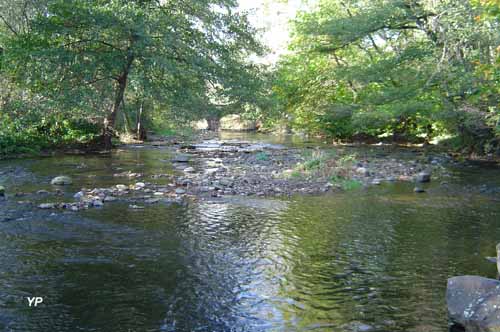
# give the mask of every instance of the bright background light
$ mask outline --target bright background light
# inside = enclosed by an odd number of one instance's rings
[[[240,10],[251,12],[250,19],[251,23],[257,28],[262,31],[262,41],[272,51],[262,61],[269,64],[275,64],[281,54],[286,53],[289,39],[289,31],[288,22],[295,17],[297,11],[306,8],[306,1],[302,0],[284,0],[278,1],[274,0],[239,0]]]

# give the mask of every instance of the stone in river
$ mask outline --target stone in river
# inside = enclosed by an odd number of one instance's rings
[[[117,184],[116,187],[118,190],[123,191],[129,188],[125,185],[121,184]]]
[[[116,201],[117,199],[116,197],[112,196],[107,196],[104,198],[104,202],[109,202]]]
[[[357,173],[363,176],[369,176],[370,174],[369,170],[364,167],[359,167],[356,169],[356,173]]]
[[[488,256],[484,258],[490,262],[491,263],[495,263],[496,265],[497,261],[497,257],[494,257]]]
[[[71,178],[67,176],[57,176],[51,180],[51,184],[54,185],[70,185],[73,183]]]
[[[57,206],[56,205],[55,203],[43,203],[39,205],[38,208],[43,209],[53,209]]]
[[[415,180],[418,182],[423,183],[430,182],[431,180],[431,174],[429,172],[425,172],[425,171],[417,174]]]
[[[460,276],[449,278],[447,288],[446,297],[448,309],[448,314],[451,321],[465,328],[466,331],[483,332],[496,332],[500,331],[500,281],[493,279],[484,278],[479,276]]]
[[[104,204],[102,200],[93,200],[92,203],[93,206],[96,207],[102,207]]]
[[[186,193],[186,192],[185,190],[181,188],[177,188],[175,191],[176,194],[181,195]]]
[[[196,170],[192,167],[188,167],[183,170],[183,171],[187,173],[194,173],[195,171]]]
[[[2,186],[0,186],[0,196],[4,196],[5,194],[5,188]]]
[[[420,187],[415,187],[414,190],[415,193],[424,193],[426,192],[425,189],[424,189]]]
[[[182,154],[178,154],[174,156],[172,160],[174,162],[178,162],[182,163],[189,162],[190,158],[189,155]]]
[[[205,174],[208,175],[213,175],[217,173],[218,169],[219,168],[209,168],[205,170]]]
[[[151,199],[147,199],[143,202],[145,202],[145,204],[154,204],[159,202],[160,200],[160,198],[149,198]]]
[[[348,324],[345,324],[342,326],[344,330],[355,332],[366,332],[373,331],[374,329],[374,327],[370,325],[361,322],[355,321]]]

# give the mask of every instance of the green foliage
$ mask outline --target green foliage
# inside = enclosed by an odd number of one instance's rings
[[[279,63],[273,88],[283,112],[296,128],[305,129],[313,133],[324,134],[340,139],[350,139],[357,136],[374,137],[391,137],[398,140],[422,142],[444,135],[464,136],[464,141],[473,141],[476,149],[499,147],[498,123],[497,117],[499,104],[497,47],[500,43],[499,22],[491,7],[487,8],[473,1],[381,0],[356,0],[352,1],[321,0],[314,11],[300,13],[293,24],[294,31],[290,54],[283,57]]]
[[[166,118],[171,123],[179,123],[210,116],[219,116],[224,113],[262,104],[265,98],[260,67],[248,61],[251,56],[262,52],[262,48],[255,38],[256,32],[249,24],[245,14],[236,10],[237,2],[233,0],[213,0],[201,1],[189,0],[157,1],[93,0],[89,1],[69,0],[49,0],[37,2],[22,0],[9,1],[1,0],[2,17],[0,21],[0,80],[7,80],[23,93],[28,92],[40,109],[50,109],[67,117],[102,122],[106,135],[120,127],[126,130],[135,130],[139,124],[152,126]]]
[[[297,164],[295,168],[288,174],[292,178],[318,178],[327,179],[334,185],[344,190],[353,190],[362,186],[361,182],[352,178],[352,171],[353,167],[357,161],[357,156],[354,154],[343,154],[339,155],[336,151],[315,150],[311,152],[307,151],[304,155],[304,161]]]
[[[100,135],[100,128],[94,124],[78,119],[68,119],[55,116],[51,117],[42,118],[35,123],[21,119],[13,119],[3,113],[0,117],[0,156],[10,155],[17,153],[33,153],[44,149],[72,145],[80,145],[87,144],[95,140]]]

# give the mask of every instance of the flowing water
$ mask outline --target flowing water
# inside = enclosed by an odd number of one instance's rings
[[[109,203],[102,208],[76,212],[47,211],[17,202],[24,199],[11,196],[0,204],[0,331],[97,331],[101,332],[188,331],[343,331],[354,321],[370,325],[377,331],[448,331],[445,294],[447,277],[464,274],[476,274],[494,278],[497,268],[483,258],[494,255],[494,246],[500,239],[499,169],[473,165],[451,168],[447,186],[431,183],[426,194],[415,194],[410,183],[388,183],[381,186],[319,196],[296,196],[289,199],[262,199],[238,197],[186,205],[154,205],[142,210],[131,210],[126,203]],[[9,192],[51,189],[48,183],[53,176],[66,173],[74,178],[76,184],[64,188],[67,201],[81,187],[93,188],[128,182],[111,175],[123,171],[142,172],[148,175],[173,172],[168,151],[144,147],[115,151],[112,156],[69,156],[38,159],[6,161],[0,162],[0,182]],[[43,297],[43,304],[30,308],[26,297]],[[45,202],[50,198],[37,196],[33,203]]]

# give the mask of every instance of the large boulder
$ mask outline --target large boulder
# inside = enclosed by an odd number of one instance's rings
[[[464,327],[467,332],[500,332],[500,281],[476,276],[459,276],[448,279],[447,292],[446,296],[447,300],[448,310],[449,317],[451,321]]]
[[[230,131],[253,131],[257,129],[257,125],[255,121],[244,119],[239,114],[235,114],[225,116],[220,119],[220,129]]]
[[[73,183],[71,178],[67,176],[57,176],[51,180],[51,184],[54,185],[70,185]]]

